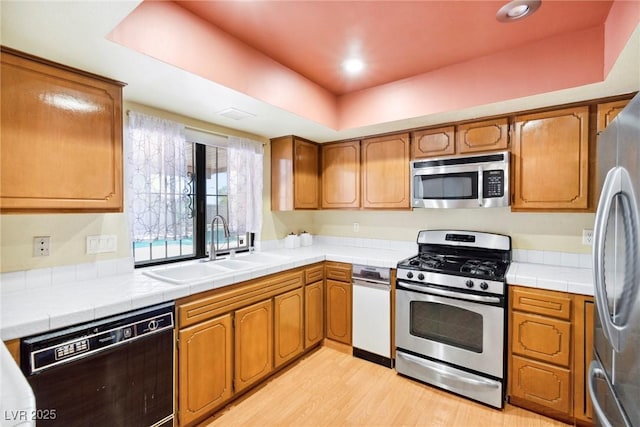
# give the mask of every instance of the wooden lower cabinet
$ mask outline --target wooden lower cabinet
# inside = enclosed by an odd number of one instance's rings
[[[321,280],[305,286],[305,350],[322,341],[324,337],[324,302],[323,281]]]
[[[318,345],[324,339],[324,263],[317,263],[305,269],[299,268],[186,297],[176,302],[176,309],[178,346],[176,367],[177,377],[177,418],[180,426],[193,426],[202,421],[252,387],[263,381],[271,374],[302,355],[306,349]]]
[[[532,359],[525,358],[512,355],[511,382],[511,396],[555,411],[560,415],[572,416],[571,373],[568,368],[562,368],[551,364],[539,362]]]
[[[327,338],[346,344],[351,345],[352,341],[352,292],[351,283],[340,282],[333,280],[326,280],[326,334]]]
[[[278,296],[274,297],[274,345],[275,349],[274,354],[274,363],[277,368],[302,353],[304,349],[304,290],[300,288]]]
[[[574,396],[574,416],[578,424],[583,425],[588,425],[593,423],[593,409],[588,389],[588,376],[590,363],[593,358],[594,330],[594,300],[592,296],[575,295],[575,328],[574,351],[575,356],[574,371],[574,383],[575,387]]]
[[[587,389],[588,366],[592,358],[593,336],[593,297],[517,286],[510,286],[509,324],[510,338],[508,365],[509,399],[510,403],[523,407],[566,422],[589,426],[593,423],[590,402]]]
[[[273,303],[270,299],[239,310],[235,312],[234,342],[235,346],[234,388],[237,393],[256,382],[271,372],[273,368]]]
[[[179,386],[178,392],[179,418],[180,425],[184,426],[204,416],[230,399],[233,395],[232,382],[232,318],[230,313],[178,331],[178,364]]]

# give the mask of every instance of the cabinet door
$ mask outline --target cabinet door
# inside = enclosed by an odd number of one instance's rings
[[[294,209],[317,209],[319,206],[319,149],[317,144],[311,143],[294,137],[294,169],[293,173],[294,177]]]
[[[366,139],[362,141],[362,204],[363,208],[410,209],[410,164],[409,135],[405,134]]]
[[[571,373],[568,369],[512,355],[511,388],[511,396],[548,408],[566,416],[572,416],[571,381]]]
[[[587,210],[589,206],[589,145],[588,107],[582,107],[521,116],[516,117],[515,136],[512,149],[514,168],[514,189],[512,210]]]
[[[443,127],[416,131],[411,133],[412,145],[412,158],[415,159],[451,155],[455,154],[455,133],[454,126]]]
[[[486,151],[506,150],[508,146],[508,119],[504,118],[491,120],[464,124],[457,126],[456,137],[457,151],[460,153],[472,153]]]
[[[77,71],[45,61],[11,53],[3,49],[1,56],[1,66],[0,175],[0,209],[5,212],[121,212],[123,207],[122,124],[122,84]]]
[[[600,132],[605,129],[618,114],[628,104],[628,100],[621,100],[607,103],[599,104],[597,108],[597,132]]]
[[[319,281],[312,284],[305,286],[305,349],[310,347],[323,340],[324,335],[324,303],[323,282]]]
[[[360,207],[360,145],[359,141],[322,145],[322,208],[356,208]]]
[[[242,390],[265,376],[273,370],[273,304],[271,299],[235,311],[235,357],[234,382],[236,391]]]
[[[512,315],[512,349],[513,353],[546,362],[552,363],[567,368],[571,366],[571,326],[569,322],[528,313],[514,311]]]
[[[178,394],[179,416],[180,425],[186,425],[199,418],[204,416],[230,399],[233,393],[232,388],[232,328],[231,315],[227,314],[190,327],[179,331],[178,370]]]
[[[332,280],[326,280],[326,310],[327,314],[326,325],[326,332],[327,338],[350,345],[352,340],[352,291],[350,283],[339,282]]]
[[[299,288],[277,296],[274,299],[274,305],[275,321],[274,326],[275,344],[275,354],[274,358],[275,366],[278,367],[301,353],[304,348],[303,327],[304,329],[303,310],[304,306],[303,301],[303,289]]]
[[[591,401],[588,390],[588,371],[589,365],[593,357],[594,312],[594,304],[593,297],[580,295],[575,298],[576,313],[574,322],[575,328],[574,352],[575,356],[574,389],[574,414],[577,419],[585,423],[593,422],[593,410]]]

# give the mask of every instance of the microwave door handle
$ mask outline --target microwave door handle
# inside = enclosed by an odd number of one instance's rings
[[[478,203],[481,208],[483,205],[483,192],[484,194],[483,185],[483,170],[482,166],[478,166]]]

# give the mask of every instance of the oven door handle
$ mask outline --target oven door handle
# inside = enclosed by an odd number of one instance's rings
[[[474,295],[458,292],[444,290],[430,287],[414,285],[410,283],[398,280],[398,284],[404,288],[426,294],[455,298],[470,301],[495,304],[501,302],[501,299],[498,297],[478,295]]]
[[[416,364],[421,365],[431,370],[436,372],[446,378],[457,382],[464,383],[476,386],[480,386],[490,388],[499,388],[500,384],[494,381],[488,381],[480,380],[475,378],[463,377],[458,374],[450,372],[441,367],[436,364],[424,359],[402,352],[396,353],[396,357],[405,359]]]

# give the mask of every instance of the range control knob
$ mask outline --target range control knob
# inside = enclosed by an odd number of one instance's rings
[[[487,290],[489,286],[486,282],[481,282],[480,284],[480,288],[483,290]]]
[[[474,286],[474,282],[471,280],[467,280],[465,284],[468,288],[473,288]]]
[[[424,274],[420,273],[418,275],[418,279],[420,280],[424,280],[425,277]]]
[[[414,276],[412,272],[408,272],[406,276],[406,277],[410,279],[414,277],[412,276]]]

